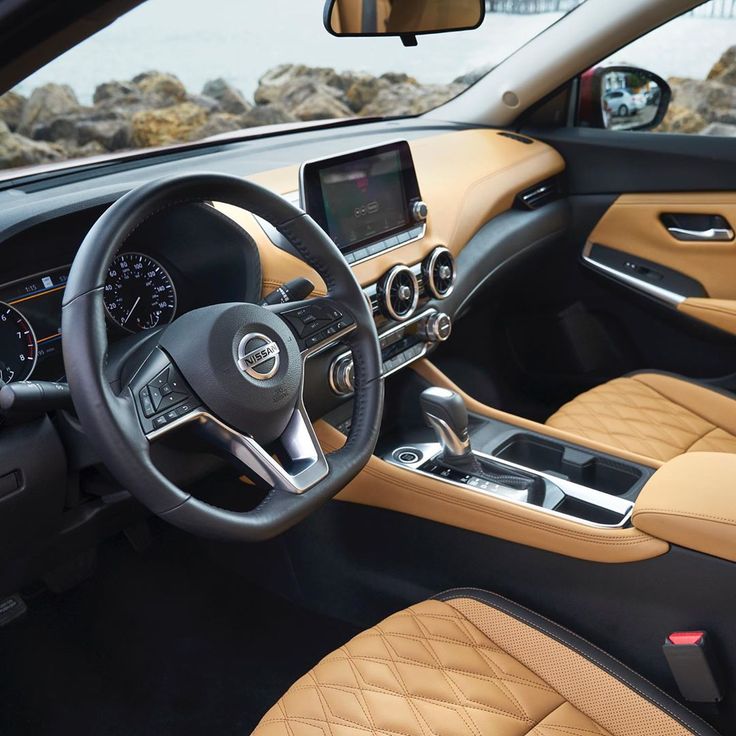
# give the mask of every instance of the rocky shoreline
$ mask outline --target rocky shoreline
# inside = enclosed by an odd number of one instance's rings
[[[736,46],[731,46],[721,57],[711,70],[705,80],[675,77],[668,80],[673,92],[673,96],[669,109],[660,129],[665,132],[694,134],[731,137],[736,136]]]
[[[253,127],[333,118],[418,115],[458,95],[485,73],[482,69],[443,85],[426,85],[405,74],[389,73],[376,77],[368,74],[289,64],[270,69],[260,79],[251,101],[221,77],[207,82],[198,94],[190,92],[175,75],[158,71],[145,72],[127,81],[109,81],[96,87],[91,105],[82,105],[69,85],[47,84],[37,88],[27,97],[11,91],[0,97],[0,168],[22,167],[108,154],[115,152],[190,142]],[[705,80],[670,78],[674,96],[660,131],[736,137],[736,45],[723,54]]]
[[[110,81],[96,87],[91,105],[82,105],[69,85],[47,84],[37,88],[27,98],[13,91],[0,96],[0,168],[18,167],[107,154],[113,152],[195,141],[225,133],[258,126],[336,118],[402,115],[416,115],[438,106],[460,93],[481,76],[483,71],[461,77],[446,85],[426,85],[407,75],[390,73],[377,77],[367,74],[288,64],[267,71],[260,79],[252,101],[222,78],[208,81],[198,95],[188,91],[175,75],[157,71],[145,72],[128,81]]]

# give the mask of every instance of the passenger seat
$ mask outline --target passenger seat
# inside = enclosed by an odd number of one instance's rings
[[[642,372],[613,380],[584,393],[562,407],[547,420],[547,425],[623,450],[664,462],[687,452],[715,452],[736,453],[736,395],[671,374],[652,372]]]

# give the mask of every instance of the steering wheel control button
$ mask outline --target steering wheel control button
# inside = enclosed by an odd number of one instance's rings
[[[260,333],[248,333],[241,340],[238,347],[238,366],[242,373],[258,381],[263,381],[274,377],[280,368],[280,348],[276,342],[264,334]]]
[[[320,300],[313,304],[309,304],[281,315],[285,320],[299,340],[301,349],[308,349],[316,346],[341,332],[354,324],[352,317],[343,313],[338,307],[330,302]]]

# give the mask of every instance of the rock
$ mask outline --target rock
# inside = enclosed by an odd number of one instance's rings
[[[405,84],[409,84],[414,86],[418,86],[418,83],[416,79],[404,73],[395,73],[390,72],[382,74],[382,75],[378,78],[392,85]]]
[[[736,125],[721,123],[712,123],[699,132],[701,135],[727,137],[736,137]]]
[[[202,90],[202,94],[217,101],[224,112],[236,115],[244,113],[251,109],[252,105],[246,101],[241,92],[235,88],[222,78],[218,78],[207,82]]]
[[[698,133],[709,124],[701,115],[691,109],[671,104],[664,119],[660,125],[657,131],[664,132],[689,134]]]
[[[388,86],[381,89],[375,99],[360,111],[361,116],[383,116],[418,115],[447,102],[462,91],[463,87],[459,85],[439,85],[417,86],[410,84],[401,84],[394,86]]]
[[[452,83],[455,84],[460,85],[466,88],[474,84],[491,71],[493,67],[491,64],[486,66],[480,67],[465,74],[455,78]]]
[[[319,85],[314,91],[293,108],[292,113],[297,119],[305,121],[350,117],[354,114],[352,110],[328,91],[326,85]]]
[[[98,105],[104,103],[109,106],[112,103],[119,105],[130,105],[141,101],[141,93],[140,89],[131,83],[125,82],[112,81],[98,85],[95,90],[93,97],[93,104]]]
[[[67,143],[64,147],[65,154],[64,158],[68,159],[83,158],[88,158],[94,156],[101,156],[109,153],[103,145],[96,141],[91,141],[82,146]]]
[[[47,143],[34,141],[23,136],[12,132],[4,121],[0,121],[0,168],[9,168],[54,162],[65,159],[64,151],[60,146]]]
[[[736,85],[736,46],[732,46],[727,49],[713,67],[708,75],[707,79],[730,85]]]
[[[105,151],[115,151],[132,147],[133,136],[132,125],[128,120],[83,120],[76,127],[76,141],[81,147],[91,143],[98,143]]]
[[[0,121],[4,121],[11,131],[15,131],[19,126],[23,110],[26,100],[24,96],[12,91],[10,91],[0,96]]]
[[[243,128],[282,124],[291,123],[296,121],[295,117],[278,104],[258,105],[240,117]]]
[[[678,78],[671,78],[669,82],[673,91],[672,104],[681,108],[685,108],[695,111],[708,122],[712,122],[719,111],[730,110],[736,108],[736,87],[716,81],[698,80]]]
[[[218,101],[211,97],[204,95],[195,95],[189,96],[188,101],[189,101],[205,110],[209,114],[221,113],[223,110]]]
[[[132,82],[152,105],[166,107],[185,102],[187,97],[186,88],[176,76],[169,74],[155,71],[151,71],[135,76]]]
[[[137,112],[132,119],[132,145],[141,147],[162,146],[192,140],[196,131],[200,130],[206,122],[207,118],[206,112],[200,107],[190,102],[186,102],[164,108]]]
[[[381,82],[375,78],[370,77],[365,79],[356,80],[347,91],[345,96],[348,107],[354,112],[358,113],[375,99],[381,90],[387,86],[387,82]]]
[[[217,113],[210,116],[201,128],[193,134],[192,140],[196,140],[238,130],[244,127],[240,116],[235,115],[228,113]]]
[[[291,64],[284,64],[267,71],[259,80],[259,84],[253,97],[257,105],[267,104],[277,102],[284,103],[292,90],[296,87],[302,87],[308,83],[330,87],[338,95],[347,91],[355,80],[356,75],[352,74],[339,75],[334,69]],[[302,99],[296,103],[301,104]]]
[[[80,105],[72,89],[67,85],[61,85],[50,83],[35,89],[26,103],[18,127],[18,132],[25,136],[29,135],[34,127],[47,122],[55,118],[71,115],[79,111]]]

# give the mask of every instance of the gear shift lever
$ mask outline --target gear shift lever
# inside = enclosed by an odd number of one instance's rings
[[[450,465],[458,467],[462,466],[470,471],[479,472],[481,468],[472,452],[468,429],[468,413],[463,399],[456,393],[447,389],[435,387],[424,390],[420,397],[420,404],[426,423],[433,428],[443,449],[443,460]]]
[[[468,428],[468,413],[464,402],[460,395],[448,389],[433,387],[422,392],[420,399],[421,410],[428,425],[433,428],[442,447],[442,457],[441,462],[445,465],[482,480],[521,492],[518,500],[542,506],[545,496],[545,484],[541,477],[505,466],[486,458],[481,462],[472,451]],[[482,487],[476,483],[475,487]]]

